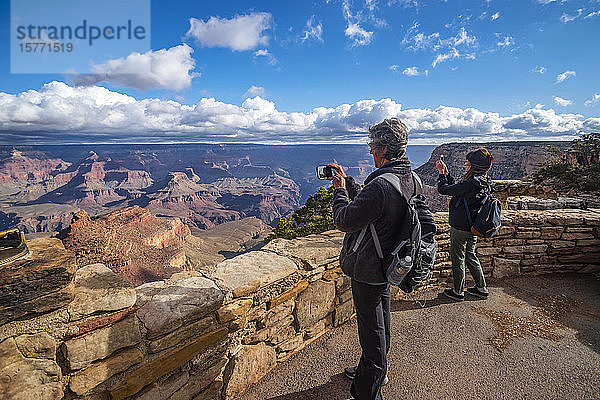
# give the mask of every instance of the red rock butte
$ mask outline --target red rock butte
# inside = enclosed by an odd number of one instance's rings
[[[103,263],[116,273],[135,285],[165,279],[184,268],[186,259],[182,244],[185,238],[190,235],[190,229],[177,218],[173,219],[159,218],[152,215],[148,210],[136,206],[112,212],[92,220],[84,210],[76,213],[70,226],[65,232],[63,241],[67,249],[75,252],[78,265]]]

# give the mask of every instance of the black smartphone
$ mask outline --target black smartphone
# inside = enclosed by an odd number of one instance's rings
[[[317,178],[320,179],[326,179],[334,176],[333,168],[328,166],[317,166],[316,169]]]

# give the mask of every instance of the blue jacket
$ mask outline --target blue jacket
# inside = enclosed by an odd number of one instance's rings
[[[474,220],[486,197],[491,191],[491,181],[487,176],[477,175],[463,182],[456,183],[450,175],[440,174],[438,178],[438,191],[440,194],[452,196],[449,206],[449,224],[456,229],[470,232],[471,228],[467,216],[463,198],[465,198],[467,202],[472,220]]]

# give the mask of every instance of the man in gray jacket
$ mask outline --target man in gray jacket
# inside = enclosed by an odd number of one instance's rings
[[[334,187],[333,215],[336,227],[340,230],[346,232],[340,257],[340,264],[345,274],[352,278],[352,292],[357,315],[358,331],[362,353],[358,366],[346,368],[345,373],[352,380],[351,393],[354,398],[360,400],[381,400],[381,388],[387,381],[387,356],[390,346],[390,296],[389,285],[372,237],[368,228],[366,234],[359,238],[362,229],[372,223],[379,238],[383,255],[390,254],[398,237],[409,237],[409,226],[404,223],[408,210],[406,199],[388,182],[378,176],[390,172],[400,177],[402,191],[410,196],[415,190],[409,161],[405,156],[408,139],[408,132],[406,127],[397,117],[385,120],[369,129],[370,149],[377,170],[368,176],[362,189],[351,177],[347,177],[340,165],[330,164],[337,172],[331,180]]]

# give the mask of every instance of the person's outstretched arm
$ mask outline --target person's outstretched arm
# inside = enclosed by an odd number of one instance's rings
[[[354,178],[351,176],[346,176],[345,179],[346,189],[348,193],[350,200],[354,200],[362,188],[359,184],[355,182]]]
[[[446,174],[440,174],[438,178],[437,187],[440,194],[459,197],[467,195],[468,193],[472,191],[472,184],[468,182],[464,182],[454,183],[454,179],[450,175]]]
[[[348,192],[345,188],[335,188],[334,193],[333,208],[334,222],[337,228],[344,232],[355,232],[360,230],[381,216],[384,199],[384,192],[380,185],[374,184],[370,184],[363,188],[351,202]]]

